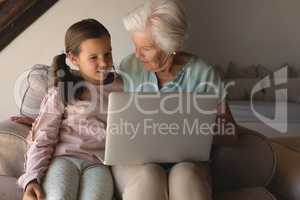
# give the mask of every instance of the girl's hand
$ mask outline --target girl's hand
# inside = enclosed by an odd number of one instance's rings
[[[29,183],[26,187],[26,189],[23,195],[23,199],[21,200],[44,200],[45,195],[44,194],[41,187],[37,182],[38,181],[33,181]]]
[[[30,117],[20,116],[14,116],[10,118],[11,121],[26,125],[32,126],[32,124],[34,121],[34,119]]]

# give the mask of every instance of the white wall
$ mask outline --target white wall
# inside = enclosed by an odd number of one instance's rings
[[[300,17],[300,0],[188,0],[187,11],[191,24],[190,39],[187,44],[188,48],[197,53],[210,62],[225,65],[232,60],[243,66],[260,63],[269,68],[275,69],[286,61],[300,68],[300,25],[299,21]]]
[[[270,68],[275,68],[287,61],[297,66],[300,64],[300,57],[298,53],[300,49],[300,29],[297,22],[300,17],[300,0],[294,0],[186,0],[188,18],[190,23],[190,37],[186,45],[188,49],[211,63],[226,65],[231,60],[235,61],[242,66],[258,63],[265,65]],[[144,1],[142,0],[61,0],[25,31],[0,53],[0,65],[2,70],[0,74],[2,99],[0,105],[0,120],[17,113],[18,109],[15,102],[13,92],[15,81],[25,70],[37,63],[50,64],[52,57],[63,50],[63,40],[66,29],[74,22],[84,18],[96,18],[109,28],[112,36],[114,59],[117,63],[132,50],[129,34],[125,31],[120,18]]]

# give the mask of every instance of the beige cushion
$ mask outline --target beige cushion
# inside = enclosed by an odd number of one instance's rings
[[[8,120],[0,123],[0,175],[6,175],[14,177],[19,177],[23,173],[24,169],[25,154],[27,149],[27,144],[25,139],[28,133],[29,133],[30,127],[12,122]]]
[[[300,165],[300,156],[299,152],[297,148],[293,149],[281,145],[276,143],[272,143],[272,147],[276,155],[276,172],[272,180],[270,187],[275,195],[285,200],[300,200],[300,171],[299,173]]]
[[[16,183],[17,183],[17,179],[13,177],[4,176],[0,176],[0,200],[21,200],[22,198],[22,189],[18,187]]]
[[[275,95],[276,89],[285,89],[286,87],[288,94],[288,100],[289,102],[300,103],[300,91],[298,87],[300,86],[300,78],[289,78],[287,83],[285,83],[278,85],[279,86],[273,84],[271,87],[265,89],[265,96],[264,100],[267,101],[275,101]],[[277,101],[283,100],[281,94],[277,100],[279,100]],[[272,82],[274,81],[272,80],[271,80]]]
[[[300,76],[300,74],[298,74],[297,70],[292,66],[287,63],[275,69],[274,72],[286,67],[287,67],[288,78],[296,78]]]
[[[252,78],[240,78],[236,79],[229,79],[225,80],[226,84],[226,85],[231,82],[235,83],[235,85],[229,86],[226,91],[227,93],[227,99],[230,100],[249,100],[251,95],[251,92],[254,86],[259,83],[260,79]],[[262,91],[257,92],[253,97],[254,100],[264,100],[265,91],[262,90]]]
[[[23,80],[24,85],[24,89],[22,89],[21,94],[21,99],[20,114],[34,118],[36,118],[39,113],[40,105],[43,98],[51,87],[53,86],[53,73],[51,67],[46,65],[37,64],[32,67],[31,70],[26,78],[26,80]],[[72,69],[71,73],[78,75],[80,71]]]
[[[41,102],[48,90],[48,76],[50,76],[50,73],[48,73],[50,67],[45,65],[34,65],[28,75],[24,81],[24,83],[26,86],[24,90],[22,95],[21,93],[22,101],[20,110],[20,114],[34,118],[38,115]]]
[[[255,67],[253,66],[246,67],[246,68],[238,66],[234,63],[233,62],[229,63],[226,74],[226,78],[229,79],[246,78],[257,78],[257,72]]]
[[[234,63],[231,62],[228,67],[225,78],[225,82],[234,81],[236,84],[233,86],[228,87],[227,94],[227,100],[249,100],[251,95],[251,91],[256,84],[265,77],[268,76],[271,80],[271,87],[263,89],[255,94],[253,100],[266,101],[275,101],[275,89],[279,88],[276,85],[274,88],[273,72],[261,65],[254,65],[244,68],[238,66]],[[287,71],[288,69],[288,76],[289,80],[288,83],[280,85],[280,89],[284,87],[288,89],[288,101],[300,103],[300,90],[296,86],[300,84],[300,79],[295,77],[299,76],[292,66],[284,65],[276,69],[274,72],[284,67],[288,66]]]
[[[252,65],[248,67],[244,68],[242,68],[231,62],[229,65],[227,70],[225,79],[226,85],[230,82],[234,82],[236,84],[233,86],[229,86],[227,90],[227,99],[230,100],[249,100],[251,96],[251,92],[254,86],[259,83],[260,79],[272,73],[269,70],[264,67],[260,65]],[[264,90],[257,92],[253,97],[254,100],[264,100],[265,98],[265,91]]]

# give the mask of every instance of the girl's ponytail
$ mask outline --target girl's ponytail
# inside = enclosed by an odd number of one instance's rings
[[[81,81],[83,81],[82,77],[73,73],[72,73],[71,69],[66,63],[66,54],[65,53],[58,55],[53,58],[52,66],[51,66],[53,74],[53,83],[52,83],[55,87],[59,87],[60,94],[61,94],[62,101],[66,106],[70,100],[70,98],[69,100],[70,94],[74,94],[72,90],[74,86],[75,85]],[[79,90],[76,94],[75,92],[75,98],[76,98],[81,95],[77,93],[80,91]]]
[[[58,55],[53,58],[52,67],[54,75],[54,86],[58,86],[58,83],[61,82],[65,82],[69,81],[70,73],[70,68],[66,63],[66,54],[63,53],[63,54]]]

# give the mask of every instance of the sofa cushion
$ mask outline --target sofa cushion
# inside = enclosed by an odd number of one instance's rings
[[[256,84],[264,85],[260,82],[264,77],[269,76],[271,82],[271,86],[263,89],[254,94],[253,98],[254,100],[273,101],[275,100],[275,92],[277,88],[288,88],[288,101],[300,103],[300,91],[296,86],[300,84],[300,79],[295,69],[287,64],[281,66],[273,71],[270,70],[261,65],[253,65],[245,68],[238,66],[234,63],[230,63],[227,70],[226,75],[224,79],[226,83],[231,82],[235,82],[235,86],[228,87],[227,94],[228,92],[227,99],[230,100],[249,100],[251,96],[251,92],[253,88]],[[274,73],[273,73],[283,68],[287,69],[288,82],[283,84],[277,85],[274,86]],[[286,78],[285,73],[280,73],[277,77],[281,78],[280,76],[284,75],[282,78]]]
[[[230,62],[228,66],[226,74],[226,78],[230,79],[247,78],[257,78],[257,71],[255,66],[243,67],[237,66],[234,62]]]
[[[277,86],[277,85],[272,84],[272,86],[268,88],[265,89],[265,92],[266,91],[264,100],[267,101],[275,101],[275,95],[276,89],[287,89],[287,94],[288,100],[289,102],[300,103],[300,91],[298,87],[296,87],[300,85],[300,78],[289,78],[287,83],[284,83]],[[282,97],[280,94],[277,99],[278,100],[280,101]]]
[[[300,175],[299,171],[300,167],[300,157],[299,150],[290,148],[290,146],[286,147],[277,143],[272,143],[272,146],[276,155],[276,171],[271,183],[269,187],[273,194],[275,194],[278,198],[286,200],[300,200],[300,182],[299,184]]]
[[[268,185],[275,171],[275,155],[269,142],[262,136],[251,130],[239,126],[236,131],[240,134],[238,144],[218,146],[214,148],[213,147],[211,171],[213,180],[214,190],[217,192],[221,192],[238,188],[259,187],[264,187]]]
[[[228,191],[221,193],[217,194],[215,199],[218,200],[276,200],[276,199],[273,194],[269,192],[266,188],[261,187],[258,187],[254,188],[247,188],[230,191]]]
[[[48,73],[50,67],[45,65],[41,65],[37,64],[32,67],[30,72],[28,74],[24,83],[25,87],[21,95],[20,95],[22,99],[21,101],[20,114],[34,118],[38,115],[41,102],[48,90],[48,79],[50,75],[50,73]]]
[[[21,200],[22,198],[22,193],[23,195],[22,189],[17,186],[17,179],[13,177],[5,176],[0,176],[0,200]]]
[[[251,92],[254,86],[259,83],[260,79],[256,78],[238,78],[236,79],[226,79],[225,82],[227,87],[227,84],[228,86],[226,89],[227,95],[227,99],[230,100],[249,100],[251,95]],[[257,92],[253,97],[254,100],[264,100],[265,91],[262,90],[262,91]],[[234,83],[234,85],[230,85],[229,87],[228,83]]]
[[[298,69],[294,67],[296,66],[293,66],[287,63],[286,63],[282,65],[277,68],[276,67],[274,71],[273,69],[274,72],[277,71],[281,70],[283,68],[287,68],[287,74],[288,78],[295,78],[300,77],[300,74],[298,74],[297,70]]]
[[[21,96],[20,114],[23,115],[33,118],[36,118],[39,113],[40,105],[44,96],[47,94],[49,88],[53,87],[54,74],[50,66],[38,64],[33,66],[25,79],[22,86],[21,93],[20,98]],[[79,71],[74,69],[71,69],[71,73],[72,73],[78,76],[79,75]]]
[[[22,174],[24,170],[24,166],[25,154],[27,148],[26,137],[29,132],[30,127],[13,122],[8,120],[6,121],[0,122],[0,175],[6,175],[14,177],[18,177]]]

